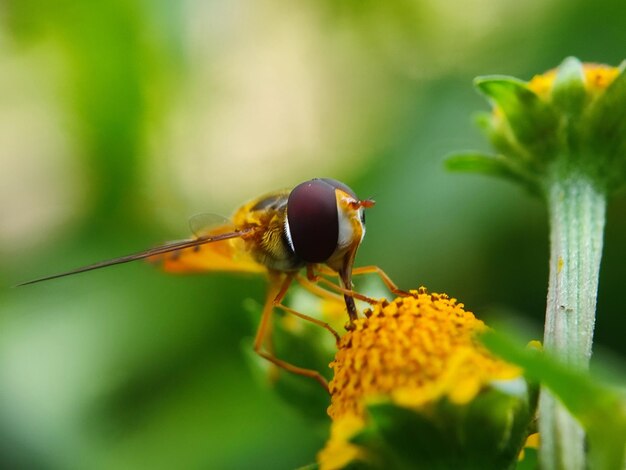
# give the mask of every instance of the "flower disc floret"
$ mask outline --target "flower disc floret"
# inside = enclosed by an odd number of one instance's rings
[[[332,399],[328,414],[334,419],[347,415],[363,416],[365,404],[370,401],[389,400],[402,406],[417,407],[445,396],[454,403],[463,404],[471,400],[483,386],[491,381],[512,379],[520,375],[519,369],[495,358],[480,344],[477,336],[488,328],[460,303],[444,294],[428,293],[423,288],[412,292],[414,296],[397,298],[392,303],[382,302],[366,313],[367,317],[357,320],[355,329],[342,337],[335,360],[330,364],[335,373],[330,385]]]
[[[377,468],[383,466],[387,458],[377,445],[352,442],[357,435],[381,428],[375,417],[381,406],[393,417],[382,421],[397,423],[389,429],[402,429],[411,434],[412,446],[429,442],[432,448],[439,446],[447,451],[430,453],[435,462],[452,465],[461,461],[476,461],[474,451],[467,438],[457,440],[480,422],[490,446],[499,446],[511,456],[516,456],[529,414],[527,388],[520,369],[493,356],[481,343],[478,337],[489,329],[460,303],[444,294],[428,293],[424,287],[408,296],[397,298],[390,302],[383,300],[365,313],[365,317],[355,321],[355,328],[342,337],[334,360],[330,365],[335,375],[330,383],[331,403],[328,412],[333,421],[330,439],[317,457],[321,469],[341,468],[353,461],[365,461]],[[440,435],[436,445],[432,433],[423,431],[433,426]],[[399,441],[387,435],[383,440],[388,440],[392,449]],[[501,391],[499,387],[518,390],[512,394]],[[450,435],[438,432],[447,427]],[[510,446],[511,436],[518,440]],[[485,465],[492,465],[496,460],[490,460]],[[409,424],[400,424],[406,418]]]

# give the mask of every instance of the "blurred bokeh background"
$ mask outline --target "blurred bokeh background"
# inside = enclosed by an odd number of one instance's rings
[[[560,63],[566,56],[618,65],[626,56],[626,4],[619,0],[590,2],[557,0],[440,2],[435,0],[328,0],[303,2],[220,0],[95,0],[89,1],[4,0],[0,5],[0,464],[2,468],[293,468],[313,461],[327,434],[323,422],[314,424],[253,374],[245,356],[255,329],[245,302],[263,300],[264,279],[229,275],[168,276],[141,262],[22,288],[10,288],[21,281],[145,248],[165,240],[187,237],[187,218],[202,211],[228,214],[246,199],[317,176],[335,177],[352,186],[361,197],[375,197],[378,205],[368,212],[368,232],[356,264],[380,264],[402,288],[424,286],[456,297],[481,317],[526,322],[539,336],[545,304],[548,252],[546,214],[542,203],[505,182],[472,175],[445,174],[442,159],[450,151],[489,148],[470,118],[488,106],[472,87],[473,76],[500,72],[527,79]],[[623,195],[610,203],[601,278],[596,335],[598,357],[619,362],[624,353],[626,248],[626,201]]]

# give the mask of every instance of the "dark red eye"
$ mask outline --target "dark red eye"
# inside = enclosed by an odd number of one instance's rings
[[[343,191],[351,196],[355,199],[358,200],[358,199],[355,193],[350,187],[343,183],[337,180],[329,178],[321,178],[320,180],[325,182],[329,184],[335,188]]]
[[[356,194],[350,187],[343,183],[337,180],[329,178],[321,178],[321,180],[326,182],[334,187],[343,191],[354,198],[355,200],[359,200]],[[365,213],[363,210],[361,213],[361,220],[362,224],[365,224]]]
[[[352,194],[351,190],[342,183],[331,179],[314,179],[296,186],[289,195],[287,207],[287,215],[290,238],[297,256],[306,262],[313,263],[324,262],[331,256],[337,247],[339,231],[339,223],[335,190],[340,189]]]

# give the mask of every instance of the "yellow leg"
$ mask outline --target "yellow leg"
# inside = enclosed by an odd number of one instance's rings
[[[320,278],[313,275],[313,280],[310,280],[309,277],[304,277],[299,274],[296,277],[297,282],[304,288],[312,294],[325,299],[332,301],[344,302],[343,296],[341,296],[323,288],[316,284]]]
[[[321,288],[316,284],[323,284],[337,292],[343,293],[347,301],[349,297],[363,301],[373,305],[377,304],[378,300],[364,295],[352,290],[336,284],[322,276],[330,276],[337,277],[339,273],[325,266],[316,265],[314,270],[313,266],[307,269],[307,279],[298,279],[301,284],[310,290],[317,289],[327,292],[327,296],[332,294],[326,290]],[[401,290],[382,269],[375,265],[353,268],[352,275],[377,274],[391,293],[401,297],[413,295],[408,292]],[[356,318],[356,309],[351,316],[349,307],[348,312],[350,318],[345,329],[349,331],[354,329],[354,321]]]
[[[313,318],[281,305],[281,302],[285,295],[295,275],[291,274],[270,273],[270,285],[261,317],[253,345],[254,350],[257,354],[275,365],[292,373],[312,378],[318,382],[329,393],[328,383],[326,379],[316,370],[299,367],[277,358],[270,352],[264,350],[264,345],[271,335],[271,318],[274,308],[278,307],[303,319],[310,321],[323,327],[330,331],[338,341],[339,336],[331,327]]]
[[[369,266],[364,266],[355,268],[351,271],[353,275],[377,274],[391,293],[403,297],[412,295],[410,293],[399,289],[395,283],[391,279],[381,268],[375,265],[371,265]],[[324,275],[336,277],[338,273],[326,267],[319,267],[319,273]],[[336,289],[335,290],[341,291],[341,287],[335,285]],[[358,299],[360,297],[354,296]]]
[[[278,304],[277,307],[302,319],[313,323],[325,329],[331,333],[335,338],[337,344],[339,343],[340,337],[338,333],[327,323],[319,320],[307,315],[301,313],[297,311],[282,304]]]
[[[397,286],[385,272],[379,267],[375,265],[371,265],[369,266],[365,266],[354,268],[352,272],[354,276],[355,275],[372,274],[377,274],[381,279],[390,292],[396,295],[401,296],[408,296],[413,295],[398,288]]]
[[[331,281],[319,275],[315,280],[316,283],[320,283],[326,285],[330,288],[336,291],[365,302],[373,305],[379,302],[377,300],[359,293],[353,290],[347,289],[334,283]]]

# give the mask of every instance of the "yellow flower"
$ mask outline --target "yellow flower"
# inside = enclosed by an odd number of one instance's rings
[[[525,457],[525,449],[531,449],[538,450],[540,445],[540,437],[539,433],[533,433],[527,437],[524,447],[521,451],[518,458],[519,461],[523,461]]]
[[[355,323],[355,329],[342,337],[335,359],[330,365],[334,370],[334,379],[330,382],[331,402],[328,412],[333,421],[330,440],[318,456],[321,469],[340,468],[364,453],[363,449],[349,442],[350,438],[367,424],[366,405],[383,401],[411,409],[422,410],[443,398],[456,405],[468,404],[483,389],[493,383],[520,380],[521,370],[494,357],[481,345],[476,336],[488,328],[461,304],[444,294],[428,293],[424,287],[410,296],[397,298],[393,302],[382,301]]]
[[[501,75],[477,77],[474,82],[479,91],[489,100],[493,111],[478,115],[478,121],[496,151],[493,155],[474,151],[460,152],[449,157],[446,165],[450,170],[479,172],[506,178],[521,184],[527,189],[550,202],[550,195],[563,190],[562,185],[577,182],[587,184],[600,193],[610,194],[624,187],[626,180],[626,84],[626,61],[617,67],[593,63],[583,63],[571,56],[556,68],[535,76],[529,81]]]
[[[585,88],[591,93],[606,89],[614,80],[618,76],[620,72],[618,68],[602,64],[590,63],[583,63],[582,68],[584,79]],[[528,87],[543,99],[547,99],[552,92],[555,80],[557,76],[557,69],[552,69],[547,72],[533,77],[528,84]]]
[[[366,452],[361,448],[348,442],[349,439],[364,427],[364,421],[361,417],[354,416],[347,416],[333,423],[331,427],[331,432],[330,437],[325,447],[318,455],[318,461],[320,470],[330,470],[339,469],[351,462],[357,460],[363,460],[366,456]]]

